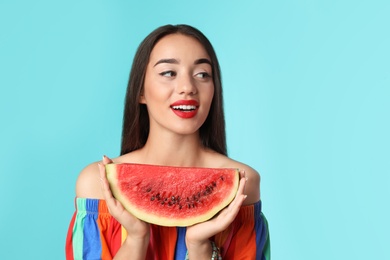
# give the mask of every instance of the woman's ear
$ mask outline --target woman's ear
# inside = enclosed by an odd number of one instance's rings
[[[146,104],[145,95],[144,96],[144,91],[145,90],[141,89],[141,92],[139,96],[138,102],[141,104]]]
[[[139,103],[142,104],[146,104],[146,102],[145,97],[143,93],[142,92],[139,98]]]

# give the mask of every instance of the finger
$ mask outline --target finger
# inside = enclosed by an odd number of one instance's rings
[[[240,175],[240,182],[242,179],[246,179],[244,180],[248,181],[248,177],[246,175],[246,171],[242,169],[242,171],[241,169],[239,173]],[[245,191],[245,186],[244,188],[244,193]]]
[[[246,174],[245,169],[244,171],[243,169],[239,171],[240,176],[240,180],[241,179],[246,177]]]
[[[241,208],[242,205],[247,196],[242,194],[237,196],[236,197],[232,203],[231,203],[227,209],[226,214],[226,215],[231,217],[233,220],[238,213]]]
[[[98,164],[100,179],[102,184],[105,184],[107,180],[106,175],[105,167],[100,161]]]
[[[221,211],[217,218],[212,219],[209,223],[213,225],[210,226],[210,231],[214,229],[222,230],[226,229],[227,226],[233,222],[240,210],[242,203],[244,199],[244,196],[240,196],[233,202],[229,205],[229,207]]]
[[[227,208],[227,213],[231,213],[238,212],[240,209],[243,203],[247,196],[242,194],[243,195],[236,196],[236,197],[232,202]]]
[[[240,172],[243,177],[240,179],[239,184],[239,185],[236,196],[238,196],[242,194],[244,194],[245,187],[248,180],[248,179],[245,175],[245,171],[242,171]]]
[[[102,160],[104,165],[114,162],[112,160],[105,155],[103,155],[103,160]]]
[[[99,170],[101,183],[103,185],[101,185],[103,193],[108,190],[109,190],[109,184],[105,174],[105,166],[100,163],[98,163]]]
[[[103,155],[102,162],[104,164],[99,163],[99,166],[100,174],[103,184],[103,192],[106,199],[109,203],[113,201],[109,201],[112,199],[114,200],[113,202],[115,203],[116,201],[112,194],[106,175],[106,170],[105,165],[106,165],[113,162],[112,160],[105,155]]]
[[[99,170],[100,172],[102,188],[103,195],[105,199],[107,204],[115,204],[115,199],[112,195],[109,185],[108,181],[105,174],[105,166],[100,163],[98,163]]]
[[[235,209],[239,209],[241,206],[244,200],[246,199],[247,195],[244,194],[244,191],[247,180],[247,178],[243,177],[245,178],[241,178],[239,182],[239,187],[237,191],[236,195],[234,199],[230,204],[228,208],[229,208],[229,210]]]
[[[112,160],[108,158],[108,157],[104,155],[101,163],[98,163],[99,170],[101,182],[102,182],[103,195],[107,195],[107,191],[109,191],[110,198],[112,195],[106,175],[106,170],[105,165],[112,162]]]

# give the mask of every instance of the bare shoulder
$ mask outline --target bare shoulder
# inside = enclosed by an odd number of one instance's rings
[[[245,187],[245,194],[248,196],[244,202],[244,204],[252,204],[260,200],[260,174],[254,169],[248,165],[245,164],[231,159],[229,158],[227,167],[237,168],[245,171],[245,175],[247,179],[247,181]]]
[[[241,162],[236,161],[230,158],[223,155],[216,155],[216,158],[214,158],[214,162],[218,162],[218,166],[217,164],[216,167],[227,168],[236,168],[240,170],[245,170],[245,175],[248,180],[246,183],[245,190],[246,195],[248,196],[244,202],[244,204],[252,204],[260,200],[260,180],[261,180],[259,172],[254,169],[248,165]]]
[[[80,173],[76,182],[76,196],[82,198],[91,198],[102,199],[103,197],[101,190],[100,178],[99,173],[98,162],[96,162],[89,165],[83,169]]]
[[[104,199],[104,197],[101,188],[100,174],[98,164],[100,162],[94,162],[85,167],[80,173],[76,182],[76,197],[85,198],[89,198]],[[137,153],[131,153],[114,158],[109,158],[115,163],[122,163],[132,161],[136,161],[137,157],[136,156]]]

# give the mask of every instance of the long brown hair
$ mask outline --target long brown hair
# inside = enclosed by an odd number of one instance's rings
[[[138,103],[143,90],[145,74],[150,55],[157,42],[166,35],[175,34],[181,34],[192,37],[199,41],[205,49],[211,59],[214,88],[214,95],[208,116],[199,130],[200,138],[204,146],[222,154],[227,155],[224,113],[223,106],[222,87],[219,63],[215,52],[210,42],[202,32],[195,28],[188,25],[166,25],[156,29],[147,36],[141,43],[138,48],[133,61],[126,93],[124,110],[122,134],[121,155],[125,154],[138,149],[144,146],[147,140],[149,132],[149,118],[146,105]]]

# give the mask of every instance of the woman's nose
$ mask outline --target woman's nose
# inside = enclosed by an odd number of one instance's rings
[[[177,89],[177,90],[179,94],[184,94],[193,95],[197,93],[196,84],[191,76],[186,75],[182,75],[182,78],[181,76],[178,82]]]

